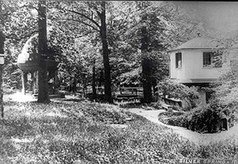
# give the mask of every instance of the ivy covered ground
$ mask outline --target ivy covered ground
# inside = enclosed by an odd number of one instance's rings
[[[222,159],[231,158],[237,153],[238,148],[231,140],[204,146],[200,146],[183,139],[174,133],[167,127],[153,123],[141,116],[130,113],[126,108],[122,109],[115,105],[93,103],[83,100],[81,101],[56,101],[49,104],[39,104],[35,102],[17,102],[9,101],[5,102],[5,119],[0,121],[0,148],[0,163],[8,164],[9,163],[109,163],[172,163],[184,157],[191,158],[218,158]]]

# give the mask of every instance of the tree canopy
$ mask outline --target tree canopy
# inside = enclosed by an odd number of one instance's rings
[[[97,85],[104,83],[104,87],[107,101],[111,102],[112,97],[111,93],[114,87],[125,84],[140,85],[146,81],[150,81],[152,87],[159,81],[168,76],[168,57],[167,50],[195,36],[197,32],[203,32],[204,28],[201,22],[193,20],[191,15],[187,15],[181,8],[172,2],[165,2],[153,1],[149,2],[135,1],[109,1],[105,2],[91,1],[77,1],[73,0],[67,1],[53,0],[51,1],[46,1],[47,35],[47,46],[59,52],[60,56],[56,56],[56,60],[59,62],[58,71],[60,81],[67,86],[71,85],[73,79],[75,85],[77,84],[87,86],[92,84],[92,80],[95,79]],[[6,37],[5,48],[7,55],[7,60],[5,68],[4,82],[12,86],[14,83],[16,88],[20,87],[17,82],[20,80],[19,75],[19,71],[14,63],[24,44],[28,38],[39,32],[37,26],[38,20],[37,1],[33,0],[27,1],[14,1],[15,3],[8,1],[4,1],[4,15],[5,24],[4,33]],[[148,78],[144,79],[142,64],[143,59],[146,59],[150,66]],[[142,48],[142,40],[143,36],[147,38],[145,44],[147,47],[145,52]],[[143,34],[143,27],[146,27],[146,36]]]

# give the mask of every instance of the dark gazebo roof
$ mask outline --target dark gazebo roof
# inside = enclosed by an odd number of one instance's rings
[[[207,37],[197,37],[195,38],[194,38],[184,43],[176,48],[175,48],[169,51],[173,51],[187,49],[214,49],[219,48],[217,41]]]
[[[23,47],[22,50],[17,59],[17,63],[19,68],[23,71],[28,72],[36,71],[39,70],[39,55],[37,50],[38,48],[38,34],[34,34],[36,35],[31,36],[26,42]],[[57,69],[57,64],[52,56],[55,54],[52,54],[50,55],[51,57],[47,59],[46,60],[48,68],[48,70]]]

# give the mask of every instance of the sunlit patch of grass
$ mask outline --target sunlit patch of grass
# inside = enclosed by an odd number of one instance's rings
[[[15,92],[10,94],[5,94],[3,98],[5,102],[6,101],[10,101],[19,102],[23,102],[36,101],[36,99],[33,95],[29,94],[22,94],[24,93],[17,91],[19,92]]]

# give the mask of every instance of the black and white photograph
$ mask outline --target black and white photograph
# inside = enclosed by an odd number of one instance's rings
[[[238,1],[106,1],[92,0],[88,1],[80,0],[0,0],[0,164],[238,164]]]

